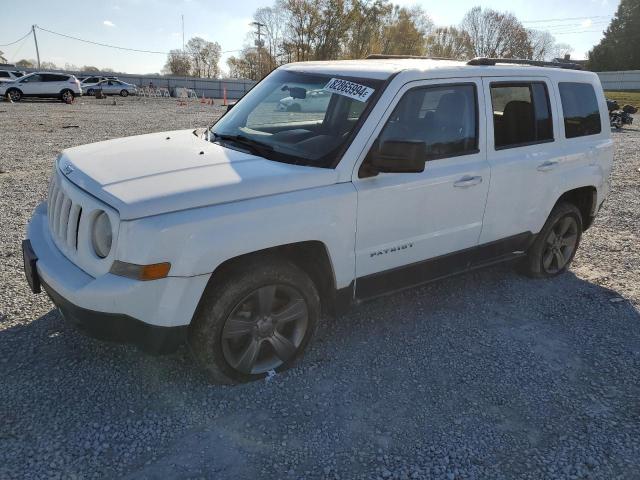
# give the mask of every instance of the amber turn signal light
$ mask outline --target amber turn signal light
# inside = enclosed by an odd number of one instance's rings
[[[110,273],[121,276],[137,280],[144,281],[156,280],[167,277],[171,267],[171,263],[167,262],[145,265],[139,265],[115,260],[111,266]]]

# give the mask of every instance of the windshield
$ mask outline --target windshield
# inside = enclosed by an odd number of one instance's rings
[[[208,139],[226,146],[246,150],[269,159],[290,163],[329,168],[335,167],[345,149],[349,144],[365,113],[380,93],[383,81],[363,78],[347,78],[280,70],[276,70],[255,87],[210,129]]]

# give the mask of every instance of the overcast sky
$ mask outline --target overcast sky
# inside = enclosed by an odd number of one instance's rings
[[[218,42],[224,51],[239,50],[246,43],[253,12],[260,7],[274,3],[264,0],[219,1],[215,0],[109,0],[102,2],[70,2],[66,0],[24,0],[18,15],[0,15],[0,45],[17,40],[35,24],[50,30],[94,41],[147,50],[164,51],[182,47],[181,14],[185,14],[185,39],[195,36]],[[557,41],[571,44],[574,49],[573,58],[584,58],[591,47],[598,42],[617,6],[613,0],[527,0],[456,1],[426,1],[397,0],[393,3],[410,6],[416,4],[425,9],[437,25],[458,24],[466,11],[476,5],[514,13],[527,27],[549,29],[556,37]],[[118,71],[137,73],[160,72],[167,58],[163,55],[126,52],[85,44],[38,31],[41,60],[52,61],[62,66],[66,63],[112,68]],[[0,48],[10,62],[36,57],[32,36],[17,44]],[[226,58],[235,52],[224,53],[220,66],[226,71]],[[560,22],[551,19],[568,19]]]

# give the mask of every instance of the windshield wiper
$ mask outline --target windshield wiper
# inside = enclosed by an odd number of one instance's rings
[[[243,135],[236,135],[220,134],[210,131],[215,137],[214,141],[219,140],[232,142],[238,144],[247,148],[257,155],[268,158],[270,156],[274,153],[274,148],[267,144],[250,138]]]

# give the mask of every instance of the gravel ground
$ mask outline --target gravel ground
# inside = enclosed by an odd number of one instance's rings
[[[204,126],[223,110],[198,104],[183,108],[168,100],[84,100],[72,106],[47,101],[0,106],[0,478],[120,478],[143,479],[190,478],[258,478],[573,479],[640,478],[640,131],[636,126],[614,134],[616,149],[612,194],[592,229],[588,230],[571,272],[550,281],[535,281],[519,276],[506,264],[366,303],[339,319],[327,319],[306,358],[295,369],[266,381],[234,387],[209,386],[184,349],[171,356],[150,357],[131,347],[98,342],[84,337],[62,322],[45,295],[31,295],[23,278],[19,247],[30,212],[44,197],[54,156],[63,148],[109,138],[163,130]]]

